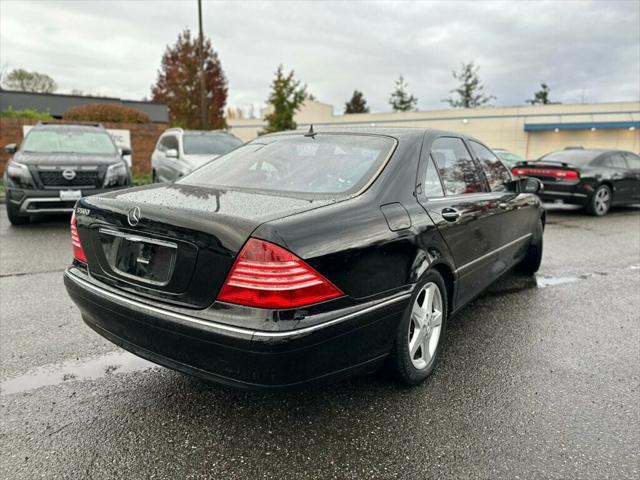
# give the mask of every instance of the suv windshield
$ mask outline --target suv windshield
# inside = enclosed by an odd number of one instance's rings
[[[210,163],[181,179],[178,183],[197,185],[275,191],[285,193],[331,194],[354,193],[367,184],[384,164],[394,146],[394,140],[388,137],[368,135],[316,134],[313,138],[300,135],[294,135],[258,140],[239,148],[218,160]]]
[[[29,132],[22,146],[22,150],[29,152],[46,153],[75,153],[98,154],[116,154],[116,148],[108,133],[101,131],[90,131],[66,129],[54,130],[34,130]]]
[[[241,145],[242,141],[230,135],[210,134],[185,134],[183,138],[183,147],[185,155],[223,155],[227,153]]]

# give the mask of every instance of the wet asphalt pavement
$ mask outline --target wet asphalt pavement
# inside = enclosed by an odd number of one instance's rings
[[[0,217],[0,406],[0,479],[59,478],[209,478],[232,479],[335,478],[339,479],[392,478],[625,479],[640,476],[640,208],[619,209],[599,220],[571,210],[549,211],[543,265],[536,280],[508,275],[451,321],[440,366],[426,383],[414,389],[397,388],[383,372],[318,389],[268,394],[223,391],[199,381],[142,361],[108,343],[84,325],[64,289],[61,273],[71,258],[67,217],[22,228],[10,228],[3,207]]]

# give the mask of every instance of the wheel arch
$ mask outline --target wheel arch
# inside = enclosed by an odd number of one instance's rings
[[[455,278],[453,270],[449,265],[443,262],[439,262],[430,266],[429,270],[434,270],[438,272],[444,280],[447,291],[447,310],[449,314],[454,310],[453,305],[454,294],[455,284]]]

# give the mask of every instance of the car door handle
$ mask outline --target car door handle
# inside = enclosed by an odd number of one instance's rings
[[[509,208],[509,204],[507,203],[499,203],[498,205],[500,209],[507,209]]]
[[[455,222],[460,218],[461,214],[459,211],[453,208],[447,207],[448,208],[444,208],[441,212],[441,215],[446,221],[451,222]]]

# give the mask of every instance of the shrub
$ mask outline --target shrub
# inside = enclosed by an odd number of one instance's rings
[[[13,110],[11,106],[6,109],[0,112],[0,116],[3,117],[19,119],[49,120],[54,119],[51,115],[47,113],[43,113],[28,109],[20,110]]]
[[[64,120],[77,121],[111,122],[114,123],[150,123],[150,119],[148,115],[134,108],[124,106],[115,104],[88,104],[71,108],[65,112],[63,116]]]

